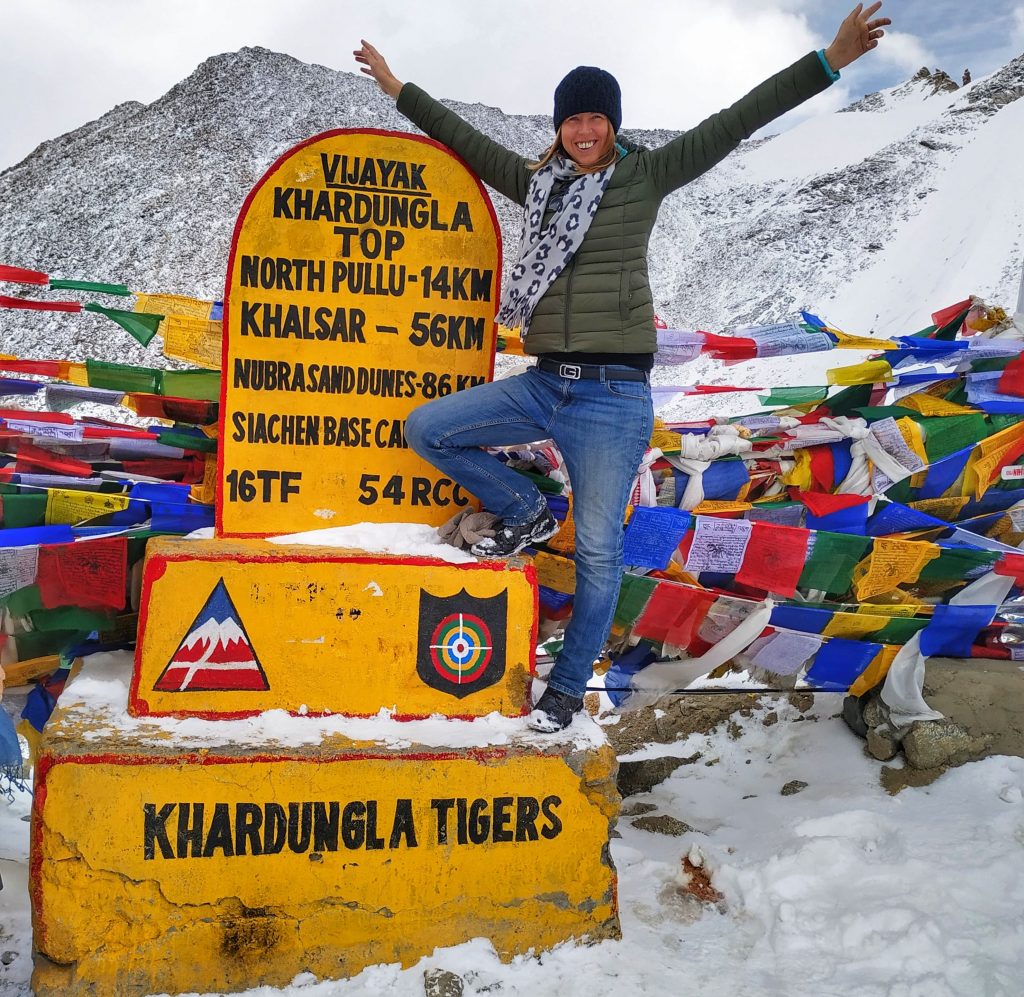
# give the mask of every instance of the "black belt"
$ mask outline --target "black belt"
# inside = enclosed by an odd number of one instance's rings
[[[549,359],[539,359],[536,366],[541,370],[571,380],[585,379],[631,381],[648,381],[648,372],[632,368],[593,364],[583,364],[565,363]]]

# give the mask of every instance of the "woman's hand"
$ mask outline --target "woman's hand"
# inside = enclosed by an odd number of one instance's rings
[[[361,40],[361,48],[353,51],[356,62],[362,63],[361,72],[372,77],[384,93],[396,100],[404,84],[391,73],[386,62],[379,52],[369,43],[365,40]]]
[[[882,6],[882,0],[878,0],[865,10],[863,3],[859,3],[842,23],[833,42],[825,51],[825,56],[832,68],[838,72],[878,45],[878,40],[885,35],[883,27],[891,24],[890,18],[878,18],[872,19]]]

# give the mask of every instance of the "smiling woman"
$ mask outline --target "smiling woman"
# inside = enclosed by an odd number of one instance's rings
[[[414,409],[406,424],[406,440],[414,450],[476,496],[503,521],[496,535],[476,542],[471,551],[479,557],[505,557],[551,537],[559,528],[537,487],[484,448],[552,439],[562,453],[572,486],[576,555],[576,590],[562,650],[529,722],[537,730],[554,731],[568,726],[582,706],[583,690],[609,631],[621,581],[624,514],[632,481],[654,427],[649,377],[657,344],[647,266],[647,243],[664,197],[707,171],[761,127],[832,85],[840,70],[876,46],[890,20],[875,17],[882,4],[858,5],[844,21],[829,48],[809,53],[732,105],[659,149],[647,149],[616,137],[622,121],[620,85],[608,71],[583,65],[569,72],[554,91],[554,142],[538,162],[532,162],[489,139],[415,85],[398,81],[379,52],[365,40],[354,53],[357,62],[397,103],[398,110],[430,136],[458,153],[484,182],[524,207],[524,227],[517,257],[504,284],[498,321],[522,332],[525,350],[539,361],[525,373],[451,394]]]

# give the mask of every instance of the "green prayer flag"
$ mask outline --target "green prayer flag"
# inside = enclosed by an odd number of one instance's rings
[[[916,420],[922,419],[922,414],[914,410],[895,405],[889,406],[859,406],[855,411],[870,423],[891,417],[895,419],[907,417]]]
[[[23,661],[46,656],[58,654],[63,650],[71,645],[88,637],[89,631],[61,630],[35,631],[15,635],[14,640],[18,655],[18,660]]]
[[[109,614],[74,606],[68,606],[51,609],[40,609],[29,614],[35,631],[80,631],[89,632],[108,628],[114,620],[114,613]]]
[[[101,314],[109,318],[130,334],[143,346],[148,346],[155,335],[162,320],[162,315],[135,312],[108,308],[92,303],[84,305],[84,310]]]
[[[159,442],[164,445],[206,453],[216,453],[218,445],[217,439],[204,436],[198,436],[186,433],[179,433],[164,431],[159,434]],[[559,492],[563,486],[551,479],[546,479],[553,486],[557,485]]]
[[[983,412],[969,415],[937,416],[928,417],[918,420],[925,434],[925,451],[930,464],[967,447],[972,446],[989,435],[989,430]]]
[[[47,502],[47,495],[43,494],[28,494],[4,495],[2,499],[3,519],[3,526],[8,529],[13,528],[28,527],[44,525]]]
[[[970,305],[958,315],[950,322],[935,331],[931,338],[938,340],[954,340],[971,307]]]
[[[657,583],[657,579],[627,573],[622,576],[620,590],[613,620],[615,625],[627,627],[633,624],[644,610]]]
[[[763,405],[782,405],[789,406],[819,401],[823,400],[827,395],[828,387],[798,387],[783,387],[771,389],[770,393],[765,395],[758,395],[759,402]]]
[[[893,617],[882,628],[871,637],[872,641],[880,643],[900,645],[907,643],[911,638],[928,624],[929,620],[900,617]]]
[[[974,550],[967,548],[940,548],[940,555],[925,564],[920,573],[919,580],[923,582],[940,581],[965,581],[969,573],[980,568],[991,568],[1002,556],[999,551]]]
[[[48,286],[52,289],[80,290],[122,296],[131,296],[132,291],[124,285],[73,280],[56,280],[50,279]]]
[[[873,388],[873,384],[865,384],[846,387],[826,400],[826,404],[832,416],[851,416],[855,414],[856,409],[869,405]]]
[[[161,372],[162,376],[159,383],[159,389],[155,393],[171,397],[205,401],[220,401],[221,371],[198,370],[170,371],[166,370]]]
[[[38,586],[34,584],[12,592],[2,601],[12,616],[25,617],[35,610],[42,609],[41,595]]]
[[[865,555],[871,542],[867,537],[818,531],[815,535],[813,551],[802,571],[798,585],[802,589],[814,589],[837,595],[848,591],[852,584],[853,570]]]
[[[157,394],[161,371],[155,369],[98,361],[89,359],[86,364],[89,386],[129,392]]]

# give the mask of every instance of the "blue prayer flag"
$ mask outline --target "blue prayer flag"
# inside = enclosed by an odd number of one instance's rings
[[[920,649],[923,656],[944,655],[956,657],[970,657],[972,644],[980,631],[992,621],[998,607],[991,605],[970,606],[966,605],[940,605],[935,606],[932,618],[920,634]]]
[[[882,648],[881,644],[861,642],[842,638],[831,638],[825,642],[817,653],[813,664],[805,676],[807,683],[819,689],[841,691],[848,689],[864,671]]]

